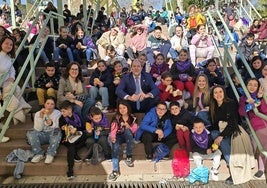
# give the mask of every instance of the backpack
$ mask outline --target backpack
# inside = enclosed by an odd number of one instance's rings
[[[158,162],[166,156],[169,155],[170,151],[168,147],[164,144],[162,143],[160,144],[159,144],[153,147],[152,152],[153,150],[154,164],[154,169],[155,173],[157,171],[157,167],[156,163]]]
[[[209,179],[209,170],[208,168],[204,166],[199,166],[201,167],[197,167],[193,169],[190,173],[189,177],[188,178],[190,184],[192,184],[196,182],[197,181],[199,181],[205,184],[207,184]]]
[[[100,164],[103,160],[105,160],[103,149],[98,143],[94,143],[93,148],[93,154],[91,160],[91,164],[94,165]]]
[[[164,158],[164,157],[170,153],[170,152],[169,148],[164,144],[162,143],[160,144],[159,144],[153,147],[152,152],[153,150],[154,161],[155,163],[160,162],[158,161]]]
[[[189,157],[187,153],[184,149],[176,149],[174,152],[174,156],[172,162],[172,168],[174,176],[174,177],[179,178],[184,178],[188,176],[190,172],[190,168]]]

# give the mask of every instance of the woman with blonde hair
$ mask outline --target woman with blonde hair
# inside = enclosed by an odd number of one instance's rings
[[[210,91],[208,79],[206,75],[204,74],[199,74],[196,79],[193,96],[193,107],[195,110],[196,116],[200,118],[204,121],[206,127],[210,126],[211,124],[209,118],[209,114],[210,96]]]

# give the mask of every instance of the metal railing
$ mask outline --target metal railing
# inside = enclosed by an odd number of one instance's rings
[[[219,56],[220,60],[222,63],[225,76],[228,80],[230,85],[231,86],[238,101],[239,101],[239,96],[234,84],[229,73],[227,66],[229,62],[242,87],[247,98],[251,97],[242,78],[235,64],[235,61],[228,50],[228,45],[223,43],[222,43],[224,50],[224,55],[222,55],[218,49],[216,51],[220,54]],[[216,11],[216,13],[222,23],[226,33],[229,35],[232,45],[236,48],[237,52],[240,56],[242,61],[243,61],[245,67],[251,77],[255,77],[255,76],[250,67],[244,55],[239,48],[230,31],[222,16],[219,11]],[[267,156],[267,151],[265,151],[259,139],[251,125],[249,118],[246,116],[245,118],[254,139],[258,147],[260,152],[266,156]],[[207,11],[207,15],[210,21],[210,22],[215,30],[217,36],[220,41],[223,41],[223,38],[220,33],[215,24],[215,19],[214,21],[213,17],[209,11]],[[265,120],[267,120],[267,115],[264,114],[260,112],[255,108],[253,110],[256,115],[261,118]]]
[[[36,14],[36,11],[38,11],[38,7],[39,7],[41,2],[43,1],[41,0],[36,0],[30,9],[27,13],[20,26],[20,28],[26,28],[26,24],[30,19],[32,16]]]
[[[24,81],[24,83],[21,88],[21,92],[19,96],[17,97],[21,98],[27,85],[31,77],[34,79],[35,73],[34,75],[36,65],[38,61],[42,51],[45,45],[46,41],[49,36],[46,36],[46,37],[40,48],[39,52],[38,52],[34,61],[31,60],[33,60],[35,48],[39,45],[39,41],[42,34],[43,34],[49,20],[57,17],[62,15],[50,11],[49,13],[39,12],[38,15],[41,14],[45,14],[46,16],[46,20],[45,18],[44,24],[32,46],[29,49],[29,53],[19,73],[16,78],[12,88],[11,89],[9,93],[5,99],[3,104],[0,109],[0,118],[2,118],[3,117],[7,107],[11,100],[12,95],[13,96],[16,89],[29,63],[30,63],[30,69],[28,74]],[[13,117],[14,117],[15,111],[11,111],[8,116],[4,124],[0,133],[0,139],[1,141],[6,131],[9,127],[9,125]],[[16,57],[20,52],[25,45],[28,35],[29,37],[29,32],[27,32],[27,33],[22,41],[22,42],[16,52]],[[0,76],[0,85],[2,85],[4,81],[4,79],[7,73],[6,73]],[[36,17],[30,29],[32,29],[34,23],[36,23],[37,17]],[[50,22],[52,29],[53,27],[53,22]]]

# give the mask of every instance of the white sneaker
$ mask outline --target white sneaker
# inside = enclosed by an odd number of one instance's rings
[[[211,174],[211,176],[212,180],[217,181],[219,180],[218,174],[219,174],[217,169],[215,169],[211,168],[211,172],[210,170]]]
[[[54,157],[50,155],[48,155],[47,153],[46,158],[44,163],[47,164],[51,164],[53,161]]]
[[[11,139],[9,137],[3,136],[3,137],[0,143],[4,143],[9,141]]]
[[[36,155],[32,158],[31,162],[33,163],[37,163],[41,161],[43,158],[44,160],[44,156],[42,155],[38,155],[40,154]]]
[[[103,108],[102,103],[99,101],[95,104],[95,107],[99,108],[101,111]]]
[[[102,113],[108,113],[108,107],[104,107],[101,109]]]

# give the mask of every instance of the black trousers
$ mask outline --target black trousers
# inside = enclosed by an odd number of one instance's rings
[[[71,143],[67,142],[63,144],[67,147],[67,160],[69,172],[73,172],[74,162],[74,158],[78,151],[80,149],[85,146],[85,142],[87,138],[86,134],[83,134],[75,143]]]
[[[173,146],[177,143],[177,139],[175,134],[173,133],[172,133],[168,136],[159,141],[158,140],[158,135],[155,133],[151,133],[146,131],[142,134],[141,141],[143,142],[146,155],[149,156],[147,155],[153,156],[153,147],[152,143],[155,142],[159,142],[164,144],[168,146],[169,150],[171,150]]]

